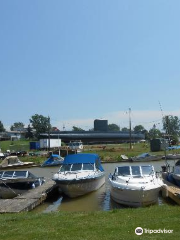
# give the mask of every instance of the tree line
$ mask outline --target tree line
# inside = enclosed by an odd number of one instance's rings
[[[155,123],[149,131],[145,129],[143,125],[137,125],[131,130],[135,133],[141,133],[145,134],[145,139],[150,140],[148,139],[160,138],[164,136],[168,136],[169,137],[176,143],[178,142],[178,138],[180,135],[180,119],[176,116],[168,115],[163,117],[162,122],[163,128],[161,132],[155,125]],[[53,127],[50,122],[50,117],[42,116],[44,115],[34,114],[29,120],[29,122],[25,136],[25,138],[39,138],[40,133],[47,133],[53,131],[60,131],[57,127]],[[112,123],[108,125],[108,131],[112,131],[117,132],[119,131],[128,132],[130,131],[130,129],[125,127],[121,129],[120,128],[117,124]],[[10,128],[11,131],[15,130],[20,131],[24,130],[25,125],[21,122],[15,122]],[[0,132],[5,132],[6,130],[2,122],[0,120]],[[86,131],[76,126],[72,126],[72,131]],[[89,131],[94,131],[94,129],[89,129]],[[35,131],[32,130],[34,129]]]

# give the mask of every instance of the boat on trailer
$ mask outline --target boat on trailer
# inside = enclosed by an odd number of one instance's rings
[[[64,160],[61,167],[60,168],[58,173],[54,174],[53,179],[58,185],[61,191],[68,196],[72,198],[84,195],[88,193],[96,190],[100,188],[105,182],[105,173],[103,168],[101,164],[100,157],[96,154],[89,154],[81,153],[79,154],[67,155]]]
[[[110,194],[113,200],[118,203],[121,204],[133,207],[137,207],[146,206],[154,204],[158,201],[158,196],[160,191],[163,184],[162,180],[157,176],[152,165],[147,166],[143,165],[141,166],[121,166],[115,168],[114,174],[109,176],[110,188]]]

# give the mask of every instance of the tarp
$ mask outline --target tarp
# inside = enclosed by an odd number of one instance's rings
[[[145,158],[151,155],[148,153],[143,153],[139,155],[138,154],[137,158]]]
[[[62,164],[64,165],[67,164],[72,164],[85,163],[89,163],[93,164],[95,163],[97,168],[101,171],[105,171],[104,170],[101,164],[99,155],[95,154],[84,153],[81,153],[77,154],[67,155],[64,160]]]
[[[9,165],[10,164],[14,164],[21,163],[21,162],[18,158],[17,156],[9,156],[7,157],[2,161],[0,165],[1,167],[5,167]]]
[[[51,164],[54,165],[52,164],[57,165],[58,165],[62,163],[63,159],[63,158],[58,155],[54,154],[52,154],[42,165],[43,167],[47,165],[47,166]]]
[[[167,148],[169,149],[167,150],[171,150],[180,149],[180,146],[172,146]]]

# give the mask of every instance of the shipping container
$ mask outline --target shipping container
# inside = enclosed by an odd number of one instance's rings
[[[50,148],[57,148],[61,146],[61,139],[50,139]],[[49,139],[41,139],[39,140],[40,146],[41,149],[45,149],[49,148]]]
[[[38,142],[30,142],[30,150],[36,150],[40,149],[40,143]]]
[[[169,144],[168,145],[168,140],[166,139],[160,138],[156,138],[158,139],[152,139],[150,142],[150,148],[152,152],[161,151],[162,151],[168,148]]]

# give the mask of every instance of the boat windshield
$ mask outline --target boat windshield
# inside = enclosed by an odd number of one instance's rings
[[[14,171],[5,171],[2,177],[5,178],[11,177],[11,179],[14,173]]]
[[[139,177],[145,175],[150,175],[154,173],[153,167],[151,166],[121,166],[123,167],[118,167],[116,171],[115,169],[115,173],[117,173],[120,177],[120,175],[123,176],[131,175],[137,177]]]
[[[153,170],[152,166],[141,166],[142,171],[142,175],[149,175],[153,174],[154,171]]]
[[[3,171],[0,171],[0,179],[2,177],[3,173]]]
[[[128,166],[124,166],[122,167],[118,167],[118,175],[123,175],[121,176],[130,175],[130,167]]]
[[[26,178],[27,174],[27,171],[15,171],[13,177],[14,178]]]
[[[79,164],[72,164],[71,171],[80,171],[82,168],[82,164],[81,163]]]
[[[84,164],[80,163],[75,163],[77,164],[68,164],[62,165],[59,171],[61,172],[70,171],[74,171],[89,170],[94,170],[94,165],[89,163],[82,163]]]
[[[70,141],[69,146],[79,146],[83,144],[80,142],[71,142]]]
[[[87,163],[83,163],[83,170],[94,170],[94,165],[92,164]]]
[[[76,142],[78,143],[74,143],[75,146],[80,146],[80,143]]]
[[[67,165],[62,165],[59,171],[61,172],[70,171],[71,165],[72,164],[65,164]]]
[[[140,171],[140,167],[138,166],[132,166],[131,165],[132,175],[139,176],[141,175]]]

